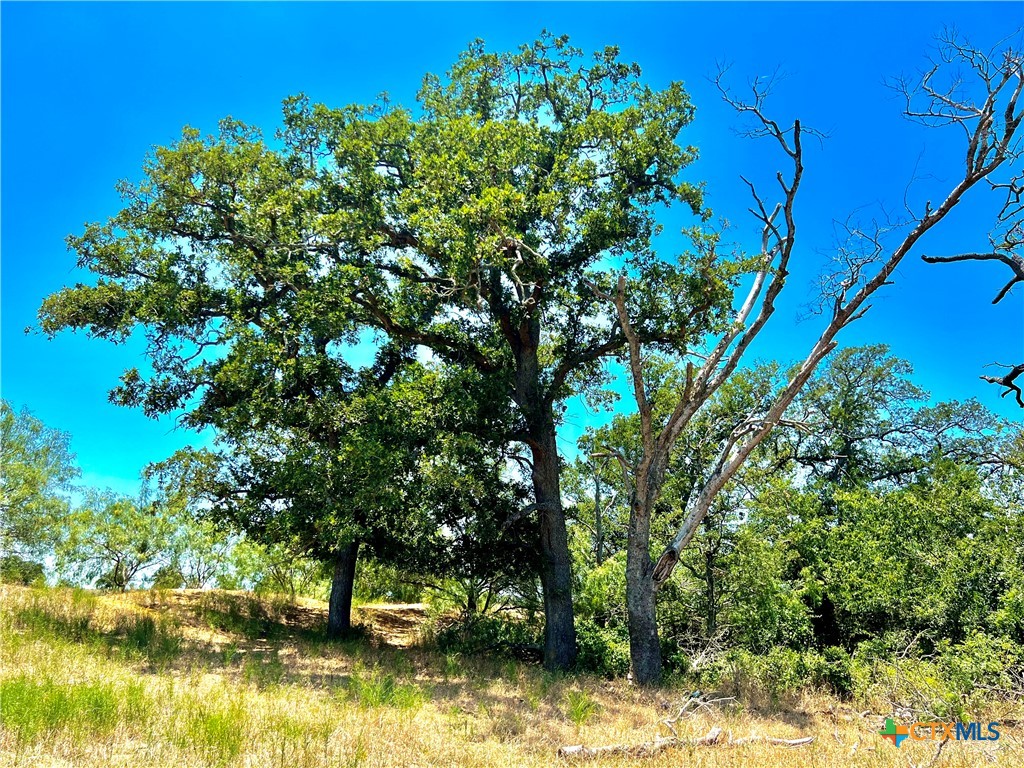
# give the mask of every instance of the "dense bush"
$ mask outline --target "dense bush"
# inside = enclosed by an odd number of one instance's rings
[[[786,696],[806,688],[824,689],[840,695],[848,695],[853,689],[853,680],[850,655],[841,649],[829,648],[824,651],[808,650],[800,651],[789,648],[776,648],[761,655],[743,649],[733,649],[727,652],[697,676],[695,682],[702,687],[717,688],[733,693],[747,700],[762,701],[777,704]]]
[[[436,627],[433,634],[433,641],[440,650],[449,653],[494,653],[529,659],[539,659],[542,647],[542,630],[537,625],[512,617],[492,614],[469,617],[465,620]]]
[[[580,619],[576,623],[578,654],[576,663],[578,669],[603,675],[610,678],[625,675],[629,670],[629,645],[628,634],[624,625],[601,626],[589,619]]]
[[[861,645],[853,656],[854,691],[860,698],[879,699],[937,719],[970,719],[971,714],[983,709],[983,703],[994,698],[1017,698],[1024,685],[1024,647],[1003,637],[994,637],[978,632],[959,645],[941,641],[932,653],[925,654],[919,645],[912,645],[895,655],[888,648],[880,650],[880,642],[868,642]]]

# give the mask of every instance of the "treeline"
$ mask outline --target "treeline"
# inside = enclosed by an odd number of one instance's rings
[[[695,664],[710,672],[727,657],[753,665],[752,657],[787,659],[807,676],[846,692],[853,686],[849,659],[930,658],[970,643],[991,653],[986,662],[998,670],[1019,667],[1024,636],[1024,474],[1024,430],[993,416],[975,402],[928,405],[926,393],[912,383],[909,364],[892,357],[883,345],[840,350],[814,379],[792,409],[790,424],[761,446],[703,523],[672,579],[657,595],[665,658],[676,669],[692,671]],[[580,611],[589,626],[582,635],[609,670],[620,674],[628,668],[625,598],[625,536],[629,512],[620,468],[606,450],[576,461],[569,484],[576,499],[572,544],[578,564]],[[726,389],[694,434],[672,457],[672,484],[662,500],[661,523],[670,532],[686,506],[717,430],[730,423],[781,374],[777,365],[761,365]],[[638,449],[635,417],[617,417],[610,426],[590,432],[583,444],[615,446],[627,457]]]
[[[853,691],[856,666],[899,657],[924,658],[953,654],[999,672],[1020,668],[1024,630],[1024,430],[993,415],[975,402],[928,404],[928,395],[912,382],[909,365],[875,345],[838,351],[795,404],[790,422],[760,448],[702,524],[674,576],[657,595],[663,656],[670,671],[712,681],[739,668],[783,686],[812,682],[845,693]],[[77,470],[68,449],[68,437],[3,404],[5,545],[4,580],[41,583],[46,559],[56,581],[114,589],[219,587],[328,598],[336,564],[303,548],[299,539],[249,536],[200,495],[183,495],[183,476],[196,483],[195,454],[150,468],[145,491],[137,500],[81,489],[69,496]],[[542,591],[528,548],[503,548],[501,531],[454,531],[452,515],[429,518],[422,507],[415,537],[370,550],[351,581],[358,598],[429,602],[448,616],[434,639],[442,648],[532,655],[542,644]],[[625,565],[629,502],[615,452],[627,457],[639,449],[636,416],[621,415],[581,438],[578,458],[566,470],[568,530],[577,600],[578,668],[614,676],[627,674],[630,666]],[[672,481],[657,517],[666,534],[678,523],[716,435],[783,373],[776,364],[763,364],[726,387],[686,443],[672,454]],[[466,495],[451,502],[460,507],[488,494],[468,485],[478,476],[475,468],[467,475],[445,474],[443,488]],[[482,539],[493,551],[487,559],[471,544]],[[415,549],[441,538],[430,558]],[[488,512],[477,509],[473,522],[490,519]],[[661,386],[672,390],[671,367]],[[431,510],[440,501],[428,493]]]
[[[749,359],[802,252],[796,235],[808,127],[769,117],[764,83],[756,81],[750,102],[723,95],[775,149],[782,169],[770,172],[771,195],[752,184],[753,245],[731,247],[706,204],[705,185],[690,175],[698,150],[684,141],[695,107],[679,81],[655,89],[611,46],[587,58],[564,37],[546,35],[514,52],[495,53],[474,42],[444,77],[426,76],[413,108],[380,101],[338,108],[293,96],[273,137],[229,117],[209,137],[192,128],[147,157],[141,182],[121,184],[122,210],[67,241],[94,279],[46,297],[38,315],[45,334],[76,329],[115,343],[145,335],[148,366],[126,370],[110,398],[152,416],[176,413],[186,427],[213,429],[215,451],[186,451],[151,469],[153,493],[266,547],[281,546],[331,571],[329,632],[347,632],[358,563],[365,558],[400,569],[404,579],[464,583],[466,613],[513,603],[529,618],[543,613],[541,648],[546,668],[569,669],[606,632],[626,630],[634,680],[652,684],[686,632],[720,633],[757,649],[811,640],[853,647],[862,637],[900,629],[858,604],[881,599],[874,588],[833,589],[834,570],[850,575],[832,550],[872,552],[887,512],[923,483],[941,491],[945,460],[976,476],[975,494],[996,509],[975,443],[997,439],[966,417],[975,406],[954,406],[953,424],[943,427],[939,411],[919,411],[924,426],[861,438],[857,419],[874,424],[891,404],[851,401],[842,417],[825,405],[831,385],[816,373],[838,346],[837,334],[863,316],[905,257],[976,187],[992,195],[986,201],[1013,251],[1020,211],[1008,202],[1019,187],[1006,171],[1020,121],[1021,56],[980,52],[952,35],[939,41],[946,60],[978,75],[954,83],[956,105],[970,105],[937,121],[967,131],[967,155],[949,161],[956,178],[928,189],[939,205],[909,206],[906,227],[855,227],[822,282],[820,335],[791,370],[752,365]],[[614,378],[633,399],[636,413],[590,435],[582,451],[615,501],[580,496],[590,477],[558,448],[558,429],[570,398],[608,403]],[[916,86],[901,80],[910,119],[946,107],[930,74]],[[655,250],[668,207],[686,221],[684,252],[670,257]],[[594,561],[580,558],[586,508],[593,506]],[[903,571],[879,591],[892,601],[916,571]],[[589,607],[606,588],[624,584],[621,601]],[[763,574],[754,600],[745,595],[743,572]],[[692,578],[705,585],[700,599],[683,588]],[[578,619],[601,629],[577,638]],[[887,370],[880,378],[900,383],[900,370]]]
[[[49,584],[119,590],[146,588],[165,589],[240,589],[295,598],[301,596],[326,599],[331,591],[332,562],[315,558],[294,539],[253,538],[218,514],[201,497],[165,494],[154,478],[176,462],[150,466],[141,480],[139,493],[131,496],[78,483],[81,471],[70,449],[71,435],[48,427],[26,409],[17,412],[7,401],[0,401],[0,478],[0,580],[34,587]],[[445,605],[459,605],[460,596],[482,590],[469,579],[465,587],[438,576],[431,579],[397,571],[380,561],[362,561],[355,584],[357,598],[415,602],[432,590]]]

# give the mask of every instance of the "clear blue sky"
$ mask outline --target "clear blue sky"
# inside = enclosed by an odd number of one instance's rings
[[[731,130],[738,124],[706,79],[720,60],[731,61],[738,82],[782,67],[788,74],[771,107],[780,120],[800,119],[832,134],[823,149],[809,148],[804,195],[798,209],[802,238],[792,282],[758,354],[788,360],[803,356],[821,320],[796,321],[833,242],[833,222],[859,209],[870,217],[880,204],[899,210],[912,172],[938,177],[921,183],[913,197],[930,197],[935,183],[953,178],[963,151],[957,135],[913,127],[899,117],[900,102],[883,85],[884,76],[919,70],[935,34],[951,23],[979,43],[990,44],[1024,23],[1022,3],[568,4],[405,4],[4,3],[2,19],[2,395],[17,407],[27,406],[50,426],[69,431],[87,482],[131,491],[142,467],[201,437],[106,402],[106,393],[125,367],[140,364],[141,344],[115,346],[66,333],[52,341],[26,332],[44,295],[83,279],[63,244],[64,236],[117,211],[116,180],[137,177],[147,150],[175,139],[185,123],[210,131],[229,114],[273,132],[284,96],[302,91],[331,105],[368,101],[385,89],[397,101],[410,103],[425,71],[442,73],[469,41],[480,36],[493,48],[508,49],[533,39],[542,28],[569,35],[584,50],[618,44],[626,58],[638,61],[653,85],[683,79],[698,106],[698,118],[684,139],[702,150],[690,178],[707,180],[713,208],[737,225],[736,237],[752,241],[740,172],[770,179],[780,161],[769,145],[740,138]],[[930,266],[909,258],[868,316],[844,333],[844,345],[883,341],[914,364],[918,381],[940,399],[977,397],[995,411],[1019,419],[1022,412],[977,378],[985,363],[1024,361],[1024,291],[1019,288],[996,308],[990,302],[1009,276],[1001,264]],[[985,210],[967,203],[925,247],[936,254],[985,247]],[[568,448],[588,416],[573,406],[562,442]]]

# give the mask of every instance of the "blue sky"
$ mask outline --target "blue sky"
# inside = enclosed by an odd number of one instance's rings
[[[802,357],[821,326],[821,318],[798,319],[815,294],[814,282],[834,242],[834,222],[856,212],[863,220],[902,206],[907,183],[915,173],[923,179],[911,191],[912,201],[935,197],[960,171],[962,139],[953,132],[928,131],[899,118],[900,102],[883,84],[884,77],[921,69],[936,33],[953,24],[978,44],[989,45],[1024,23],[1021,3],[835,3],[479,4],[2,3],[2,243],[2,395],[17,407],[27,406],[50,426],[70,432],[86,482],[131,491],[143,466],[203,438],[106,402],[106,394],[124,368],[140,364],[141,343],[118,346],[66,333],[52,341],[26,331],[45,295],[87,277],[64,248],[64,237],[117,211],[116,180],[137,178],[147,150],[174,140],[186,123],[208,132],[226,114],[260,126],[269,134],[278,126],[282,98],[301,91],[332,105],[368,101],[384,90],[396,101],[411,103],[424,72],[442,73],[471,39],[479,37],[498,50],[533,40],[543,28],[568,35],[584,50],[619,44],[625,58],[638,61],[652,85],[683,79],[699,111],[684,139],[702,150],[689,178],[707,181],[711,207],[734,223],[736,240],[754,243],[740,173],[769,181],[781,164],[771,145],[738,137],[738,122],[707,80],[718,60],[731,62],[736,84],[781,68],[787,74],[770,107],[781,121],[796,117],[831,134],[823,147],[809,146],[804,195],[798,206],[801,240],[791,284],[756,354],[786,360]],[[916,367],[916,380],[938,399],[977,397],[996,412],[1020,420],[1021,411],[977,378],[986,363],[1024,361],[1024,292],[1019,288],[995,308],[989,303],[1009,276],[1002,265],[987,263],[927,267],[913,254],[865,318],[843,333],[843,345],[884,341]],[[923,247],[936,254],[983,248],[990,215],[980,188]],[[568,448],[589,417],[583,407],[571,407],[562,442]]]

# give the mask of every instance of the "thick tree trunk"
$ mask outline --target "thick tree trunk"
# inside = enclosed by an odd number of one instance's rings
[[[550,670],[565,670],[572,666],[576,657],[576,643],[572,591],[571,564],[564,513],[561,502],[560,491],[559,464],[553,420],[548,419],[543,425],[532,448],[533,468],[532,475],[540,526],[541,561],[540,572],[543,591],[545,614],[544,667]]]
[[[654,567],[649,554],[650,538],[650,510],[636,500],[631,506],[629,535],[627,543],[626,595],[631,664],[634,683],[641,685],[650,685],[658,683],[661,677],[662,661],[656,618],[655,587],[650,577]]]
[[[351,610],[356,566],[359,546],[357,541],[341,547],[335,557],[331,591],[329,599],[329,608],[327,634],[328,639],[336,639],[348,635],[351,630]]]

